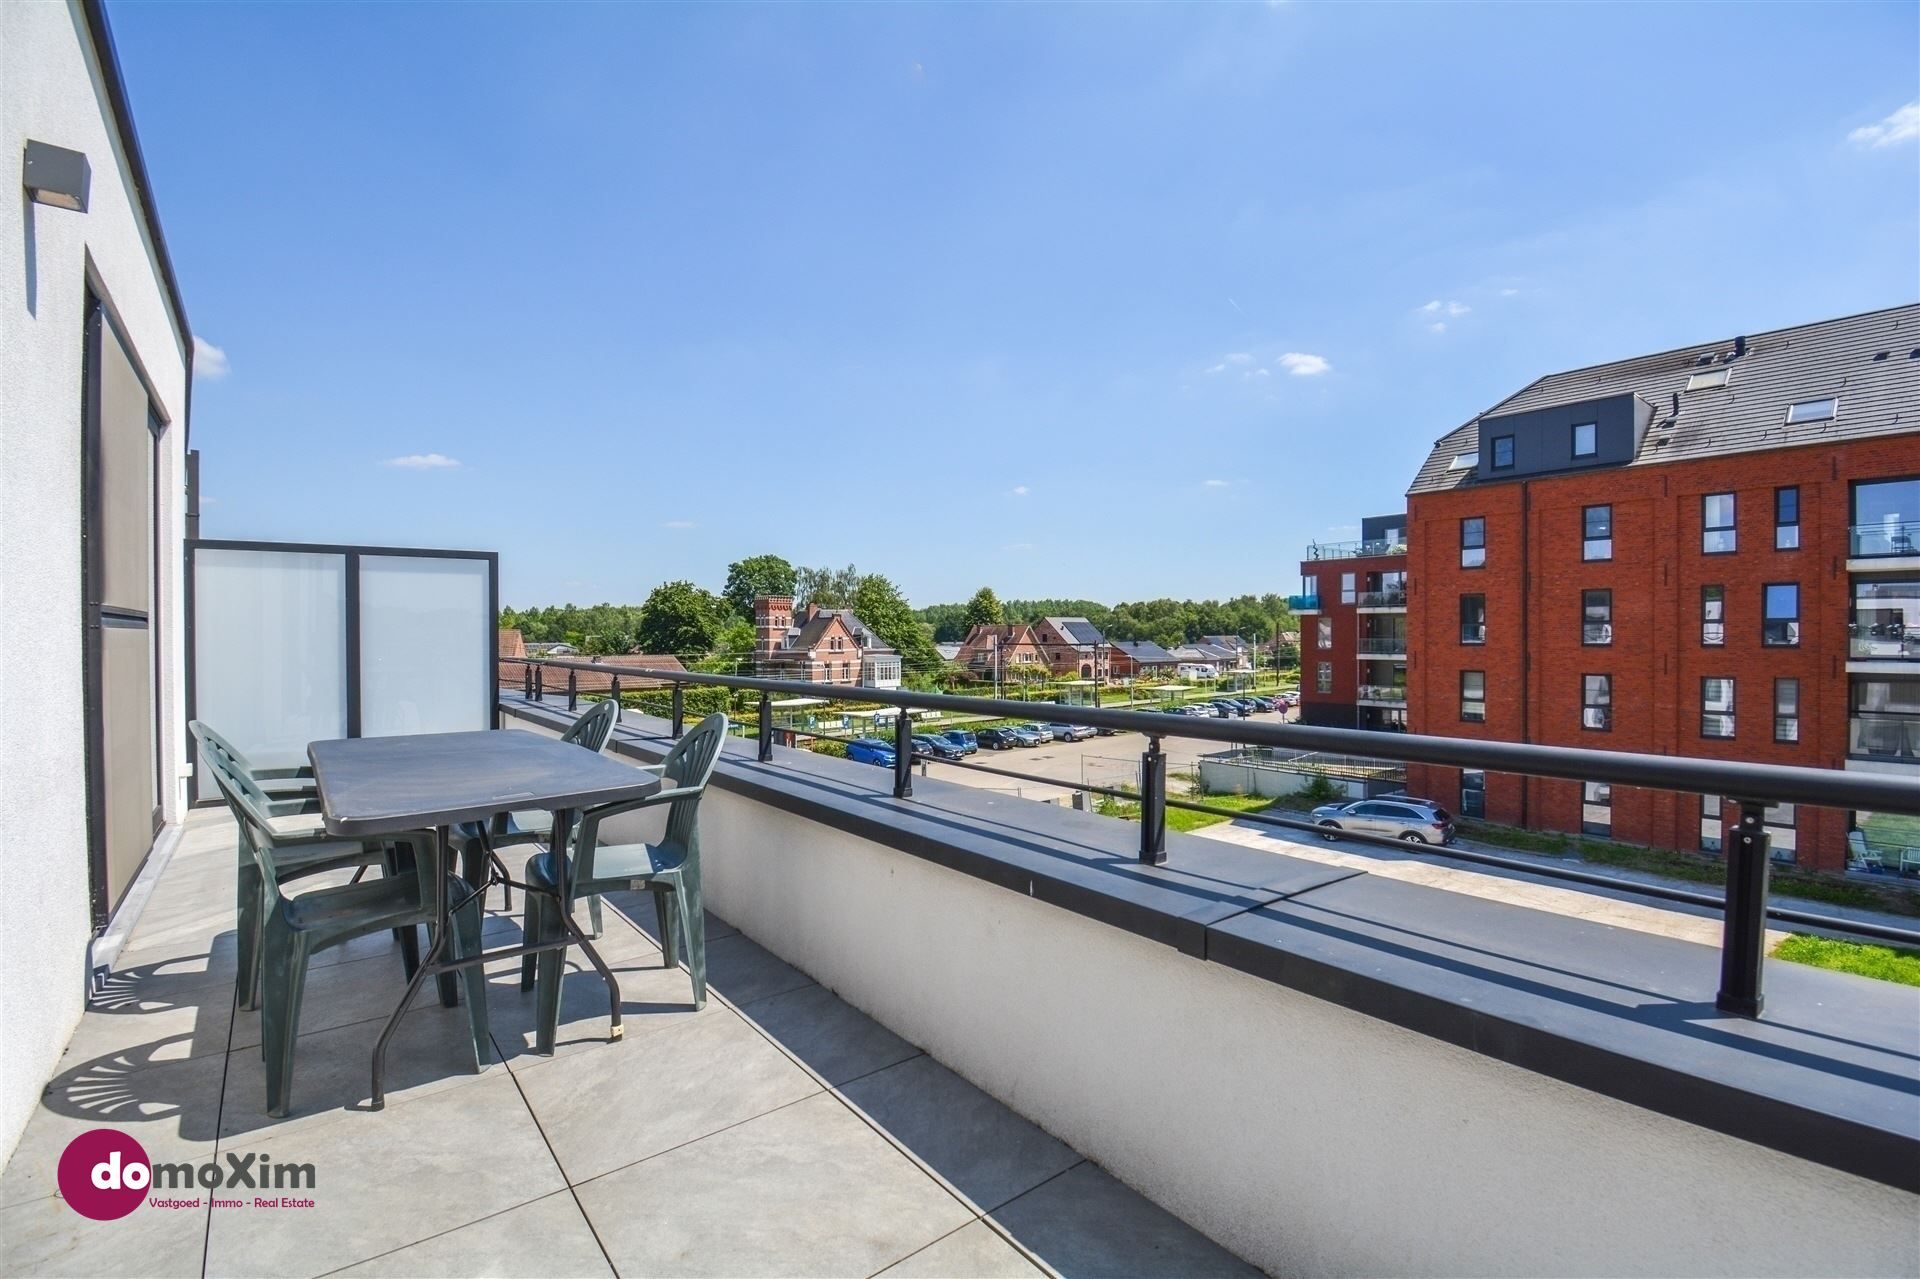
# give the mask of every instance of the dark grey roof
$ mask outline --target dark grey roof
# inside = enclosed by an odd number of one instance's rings
[[[1112,641],[1112,646],[1124,652],[1136,662],[1143,664],[1172,664],[1178,660],[1166,649],[1153,642],[1137,640],[1133,641]]]
[[[840,617],[862,650],[868,653],[893,653],[893,649],[882,640],[849,609],[823,609],[799,628],[790,630],[789,647],[803,650],[810,649],[819,642],[834,616]]]
[[[1655,405],[1652,423],[1631,466],[1920,431],[1920,303],[1908,305],[1747,336],[1744,354],[1734,357],[1734,338],[1544,376],[1438,440],[1408,489],[1409,494],[1449,490],[1476,482],[1474,469],[1452,467],[1455,458],[1478,453],[1480,418],[1632,393]],[[1788,426],[1787,411],[1793,403],[1830,397],[1840,400],[1835,419]],[[1721,388],[1685,391],[1691,374],[1729,369],[1729,382]],[[1672,414],[1674,396],[1679,395],[1679,416]]]
[[[1249,646],[1244,638],[1236,635],[1206,635],[1201,637],[1202,643],[1228,649],[1237,652],[1244,650]]]
[[[1075,645],[1089,645],[1096,646],[1105,642],[1101,632],[1085,617],[1049,617],[1044,619]]]

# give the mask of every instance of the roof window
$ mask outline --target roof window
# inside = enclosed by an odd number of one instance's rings
[[[1725,386],[1729,382],[1731,370],[1726,368],[1720,368],[1690,374],[1685,388],[1688,392]]]
[[[1830,397],[1819,399],[1796,402],[1789,407],[1786,420],[1788,424],[1799,424],[1831,420],[1837,416],[1837,399]]]
[[[1478,464],[1478,458],[1477,454],[1468,453],[1455,456],[1451,461],[1448,468],[1449,471],[1473,470]]]

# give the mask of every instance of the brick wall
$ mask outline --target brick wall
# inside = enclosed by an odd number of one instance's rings
[[[1419,733],[1831,768],[1844,767],[1847,743],[1850,482],[1920,471],[1920,435],[1484,485],[1410,497],[1409,728]],[[1688,850],[1699,846],[1699,801],[1692,797],[1617,788],[1611,798],[1614,837]],[[1581,827],[1578,784],[1489,776],[1486,801],[1489,819],[1576,832]],[[1803,809],[1797,816],[1798,860],[1822,869],[1842,868],[1847,814]],[[1763,586],[1784,581],[1800,586],[1800,646],[1762,645]],[[1735,679],[1735,737],[1730,742],[1700,736],[1701,679]],[[1720,556],[1702,552],[1702,498],[1723,491],[1736,494],[1737,550]],[[1781,676],[1800,680],[1800,739],[1793,744],[1773,740],[1773,680]],[[1582,560],[1583,507],[1601,502],[1612,506],[1613,559],[1601,563]],[[1583,674],[1612,676],[1612,728],[1601,732],[1581,727]],[[1582,644],[1582,591],[1612,591],[1612,643],[1601,647]],[[1800,489],[1800,548],[1775,550],[1774,489],[1791,484]],[[1487,596],[1487,643],[1477,648],[1459,643],[1458,597],[1471,591]],[[1487,672],[1487,721],[1479,726],[1459,721],[1459,677],[1463,669]],[[1452,806],[1459,802],[1458,770],[1412,768],[1409,787]],[[1724,645],[1706,648],[1701,641],[1701,587],[1724,586]],[[1460,519],[1486,518],[1486,564],[1477,570],[1460,567]]]
[[[1406,571],[1409,563],[1406,554],[1333,560],[1301,561],[1301,578],[1317,577],[1320,614],[1300,616],[1300,720],[1305,723],[1354,728],[1359,673],[1356,643],[1363,620],[1376,614],[1360,615],[1355,604],[1342,603],[1342,577],[1349,573],[1354,574],[1356,592],[1365,592],[1369,575]],[[1322,661],[1331,663],[1332,684],[1330,693],[1318,693],[1317,668]],[[1318,646],[1319,618],[1332,620],[1332,648],[1323,649]]]

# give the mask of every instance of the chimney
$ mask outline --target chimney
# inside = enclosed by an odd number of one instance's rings
[[[790,596],[761,596],[754,599],[757,654],[763,657],[776,652],[783,646],[790,621],[793,602]]]
[[[1735,338],[1733,355],[1736,359],[1745,355],[1747,346],[1747,340],[1746,336],[1742,335]]]

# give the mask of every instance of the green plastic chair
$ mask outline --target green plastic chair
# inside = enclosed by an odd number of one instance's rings
[[[671,967],[684,957],[691,977],[694,1008],[704,1007],[707,993],[697,811],[727,734],[728,719],[715,712],[689,731],[658,765],[646,766],[672,785],[645,798],[589,808],[580,816],[568,878],[569,900],[610,891],[645,888],[653,893],[664,961]],[[556,949],[522,957],[522,989],[536,988],[537,1051],[551,1054],[557,1033],[565,950]],[[550,941],[563,936],[552,851],[530,858],[527,867],[527,892],[523,927],[529,940]],[[599,830],[608,819],[660,805],[669,808],[664,834],[658,844],[603,845]]]
[[[481,883],[488,860],[496,860],[501,848],[550,841],[553,813],[533,810],[498,813],[488,822],[467,822],[455,827],[454,836],[460,849],[462,872],[471,884]],[[605,751],[619,722],[619,703],[609,698],[599,701],[576,719],[559,740],[599,753]],[[601,903],[596,895],[589,903],[593,937],[599,936],[602,928]],[[512,909],[511,888],[503,886],[506,909]]]
[[[399,869],[396,852],[381,841],[342,841],[327,836],[317,818],[319,806],[308,775],[305,792],[269,791],[241,753],[203,721],[194,720],[188,727],[210,765],[250,802],[273,832],[275,871],[278,882],[284,883],[345,867],[380,867],[389,875]],[[259,956],[265,887],[244,826],[236,812],[236,999],[241,1009],[258,1007]],[[396,931],[409,977],[417,965],[417,933],[411,928]],[[443,999],[451,992],[442,984]]]
[[[260,875],[266,907],[260,945],[258,986],[269,1115],[283,1118],[289,1111],[300,1010],[311,956],[367,934],[435,922],[434,877],[442,878],[442,890],[456,894],[451,945],[455,959],[480,954],[482,927],[480,896],[441,869],[434,832],[412,832],[387,837],[411,856],[399,859],[402,873],[287,896],[281,886],[282,847],[269,815],[246,793],[235,773],[216,763],[212,773],[238,824]],[[476,1073],[492,1059],[483,967],[475,965],[459,972],[465,990]]]

